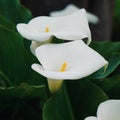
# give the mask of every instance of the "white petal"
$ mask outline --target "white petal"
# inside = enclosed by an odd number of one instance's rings
[[[85,120],[99,120],[95,117],[91,116],[84,119]]]
[[[51,34],[50,33],[46,33],[44,32],[40,33],[34,26],[21,23],[22,24],[17,24],[17,29],[20,34],[25,38],[29,40],[33,40],[43,42],[43,41],[47,41],[51,36]]]
[[[79,40],[75,41],[66,43],[58,44],[49,44],[43,45],[37,48],[36,51],[36,55],[43,67],[37,64],[33,64],[32,67],[33,69],[44,76],[48,78],[55,79],[77,79],[85,77],[91,74],[99,69],[108,63],[102,56],[95,51],[89,47],[81,40]],[[67,68],[65,72],[60,72],[60,69],[62,65],[65,62],[67,62]]]
[[[49,39],[49,37],[53,35],[57,37],[58,38],[68,40],[76,40],[86,38],[88,38],[89,42],[87,43],[89,44],[91,40],[91,35],[86,14],[86,11],[83,9],[79,10],[77,10],[77,11],[71,14],[67,15],[63,17],[47,17],[43,16],[41,17],[37,17],[33,19],[27,24],[19,24],[17,25],[17,29],[20,34],[27,39],[38,41],[45,41]],[[49,32],[45,32],[45,30],[47,26],[48,26],[50,30]]]
[[[120,100],[109,100],[107,101],[106,101],[100,104],[100,106],[98,108],[97,114],[98,120],[120,120]]]
[[[65,15],[69,14],[78,10],[79,8],[73,4],[70,4],[66,6],[63,10],[55,11],[51,12],[50,15],[50,16],[55,17],[65,16]]]
[[[36,48],[40,46],[41,44],[41,42],[32,41],[31,46],[30,44],[30,49],[33,54],[35,55],[35,52]]]
[[[30,49],[34,56],[35,54],[35,52],[36,48],[44,44],[50,43],[52,39],[53,36],[51,36],[51,38],[47,41],[43,42],[39,42],[33,41],[31,42]]]
[[[63,10],[55,11],[52,12],[51,11],[50,16],[54,17],[58,17],[66,15],[76,11],[80,9],[81,8],[79,8],[73,4],[70,4],[66,6]],[[91,13],[87,12],[87,17],[89,22],[93,24],[99,23],[98,22],[99,20],[97,16]]]
[[[88,21],[93,24],[97,24],[99,22],[99,18],[95,15],[91,13],[87,12]]]

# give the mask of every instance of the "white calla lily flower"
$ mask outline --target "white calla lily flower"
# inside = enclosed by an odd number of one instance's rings
[[[95,117],[92,116],[90,117],[85,118],[85,120],[99,120]]]
[[[97,112],[97,117],[90,116],[90,117],[85,118],[85,120],[120,120],[120,100],[108,100],[104,102],[99,105]]]
[[[80,8],[74,5],[74,4],[70,4],[66,6],[63,10],[55,11],[52,12],[51,11],[50,16],[55,17],[63,16],[71,13],[76,11],[80,9]],[[91,13],[87,12],[87,17],[89,22],[93,24],[97,24],[99,20],[99,18],[95,15]]]
[[[32,67],[35,71],[48,78],[56,81],[68,79],[79,79],[87,76],[98,70],[102,67],[109,63],[99,54],[95,51],[89,47],[81,40],[77,40],[72,42],[57,44],[46,44],[41,46],[36,49],[36,56],[40,62],[42,64],[33,64]]]
[[[68,15],[60,17],[49,17],[45,16],[37,17],[33,19],[27,24],[23,23],[17,24],[17,29],[20,34],[25,38],[31,40],[39,42],[43,42],[49,40],[50,37],[53,36],[54,36],[60,39],[69,40],[76,40],[86,38],[88,38],[88,45],[91,41],[91,35],[89,27],[87,18],[85,9],[80,9],[82,10],[78,10]]]
[[[32,41],[31,46],[30,44],[30,49],[33,54],[34,56],[35,54],[35,52],[36,48],[40,46],[41,44],[42,46],[41,42]]]
[[[44,44],[50,43],[52,39],[52,36],[51,39],[50,39],[47,41],[43,42],[39,42],[33,41],[31,42],[30,49],[34,56],[35,54],[35,52],[36,48]]]

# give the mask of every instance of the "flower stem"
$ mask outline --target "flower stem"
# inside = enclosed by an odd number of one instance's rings
[[[49,89],[52,94],[58,91],[60,88],[63,82],[63,80],[58,80],[48,79],[48,85]]]

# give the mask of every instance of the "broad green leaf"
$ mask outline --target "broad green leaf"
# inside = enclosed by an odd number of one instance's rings
[[[94,79],[99,79],[104,78],[111,74],[112,72],[116,70],[116,69],[120,64],[120,53],[115,53],[117,54],[113,54],[112,57],[109,62],[108,68],[107,68],[105,72],[103,69],[101,69],[90,76],[89,77],[89,78]]]
[[[120,99],[120,75],[116,75],[116,76],[106,78],[101,80],[97,80],[96,83],[98,85],[106,92],[111,99]]]
[[[96,115],[97,108],[100,103],[108,99],[108,98],[105,92],[99,87],[89,81],[85,79],[79,79],[81,80],[67,81],[66,80],[67,85],[68,93],[70,100],[75,116],[76,120],[83,120],[85,117],[90,116]]]
[[[32,17],[32,16],[29,10],[24,7],[21,5],[19,0],[0,0],[0,13],[6,17],[7,19],[16,24],[20,22],[28,22]]]
[[[67,92],[64,86],[62,86],[62,88],[54,95],[50,98],[48,100],[45,104],[43,110],[43,120],[74,120],[73,114],[71,108],[69,101]]]
[[[111,57],[113,53],[120,53],[120,42],[92,42],[90,45],[91,47],[102,55],[108,60],[110,60]]]
[[[26,71],[25,79],[26,81],[25,82],[29,83],[27,84],[36,85],[40,85],[47,84],[47,79],[33,70],[31,67],[32,64],[35,63],[39,63],[39,62],[36,57],[32,54],[30,50],[29,51],[30,48],[26,49],[25,49],[24,53],[25,55],[26,67],[25,65]]]
[[[7,29],[1,26],[0,27],[0,71],[2,71],[4,75],[8,78],[9,78],[10,82],[13,84],[17,84],[21,83],[24,79],[25,73],[25,67],[24,52],[24,48],[23,39],[15,32]]]
[[[0,25],[1,25],[9,29],[15,30],[15,25],[6,19],[4,16],[0,15]]]
[[[0,85],[7,91],[9,95],[4,94],[4,91],[1,91],[1,98],[3,94],[4,95],[7,97],[9,96],[9,97],[13,95],[15,98],[18,94],[19,98],[20,96],[18,93],[18,91],[24,93],[22,98],[26,98],[23,96],[27,96],[28,93],[26,92],[27,86],[28,88],[28,90],[30,89],[31,91],[27,91],[31,94],[28,96],[29,100],[31,95],[31,98],[34,98],[34,96],[37,96],[39,99],[38,92],[40,93],[42,92],[41,88],[37,90],[39,91],[35,93],[34,91],[37,91],[35,88],[40,87],[38,86],[43,85],[46,83],[46,79],[47,78],[43,77],[31,69],[31,65],[36,61],[34,56],[31,54],[30,50],[25,50],[24,47],[23,40],[24,40],[18,33],[7,29],[1,26],[0,27],[0,42],[1,40],[0,49]],[[13,87],[20,84],[23,82],[27,83],[31,85],[31,87],[25,85],[25,89],[23,89],[23,86],[17,87]],[[10,86],[12,86],[12,89],[9,89]],[[36,87],[34,87],[35,85]],[[17,94],[16,92],[17,90]],[[31,89],[32,88],[34,89]],[[43,97],[44,99],[44,96]],[[41,92],[40,91],[41,90]]]
[[[37,86],[32,86],[28,84],[24,83],[22,83],[18,86],[12,87],[0,87],[0,99],[2,96],[2,100],[3,99],[7,98],[5,99],[16,98],[25,99],[30,100],[28,99],[33,99],[37,98],[38,100],[38,98],[42,100],[45,100],[47,97],[45,85]]]

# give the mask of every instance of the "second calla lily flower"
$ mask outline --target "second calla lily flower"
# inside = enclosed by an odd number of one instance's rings
[[[50,16],[57,17],[66,15],[76,11],[80,9],[81,8],[79,8],[73,4],[69,4],[63,9],[58,11],[54,11],[50,13]],[[89,22],[93,24],[97,24],[99,20],[97,16],[91,13],[87,12],[87,17]]]
[[[42,64],[33,64],[32,67],[34,70],[41,74],[49,79],[51,79],[54,81],[56,81],[68,79],[79,79],[87,76],[98,70],[102,67],[109,63],[99,54],[95,51],[89,47],[81,40],[77,40],[72,42],[57,44],[46,44],[41,46],[36,49],[36,56],[40,62]]]
[[[91,116],[84,119],[87,120],[120,120],[120,100],[108,100],[106,101],[101,103],[98,108],[97,113],[97,117],[93,116]]]
[[[37,17],[31,20],[28,24],[22,23],[21,23],[17,25],[17,29],[20,34],[27,39],[39,42],[43,42],[49,40],[50,37],[53,36],[54,36],[60,39],[69,40],[76,40],[86,38],[88,38],[88,44],[90,43],[91,39],[91,35],[86,14],[86,11],[83,9],[79,10],[78,10],[68,15],[60,17],[49,17],[45,16]]]

